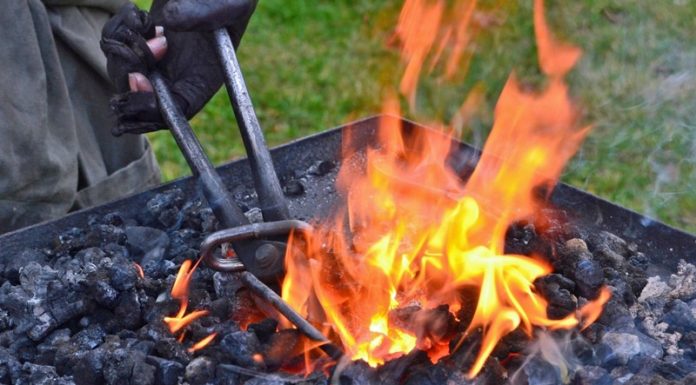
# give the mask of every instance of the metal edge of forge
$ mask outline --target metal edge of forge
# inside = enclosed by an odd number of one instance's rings
[[[640,251],[646,254],[651,262],[651,273],[666,276],[675,271],[677,262],[681,259],[696,263],[696,236],[684,232],[566,184],[558,183],[550,199],[554,205],[566,211],[573,220],[595,229],[608,231],[638,245]],[[24,249],[49,247],[52,239],[69,228],[88,226],[89,217],[103,215],[116,211],[128,216],[141,209],[153,195],[175,188],[181,189],[186,196],[190,197],[200,193],[195,181],[190,177],[184,177],[149,190],[103,205],[78,211],[56,220],[38,224],[0,236],[0,263],[16,258]],[[270,150],[279,177],[292,175],[295,170],[309,168],[314,162],[327,160],[340,161],[342,132],[351,130],[355,144],[362,149],[373,143],[375,129],[383,116],[374,116],[289,142]],[[253,183],[247,158],[233,161],[217,168],[225,184],[233,194],[253,192]],[[292,218],[307,220],[327,209],[327,204],[310,204],[310,197],[298,202],[290,199]],[[452,156],[457,158],[456,162],[470,168],[474,166],[480,152],[468,144],[457,142]],[[428,128],[410,121],[394,117],[389,117],[401,120],[405,130],[424,129]]]

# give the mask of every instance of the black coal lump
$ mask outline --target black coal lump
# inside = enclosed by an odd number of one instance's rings
[[[278,321],[272,318],[267,318],[257,323],[253,323],[248,326],[247,330],[254,333],[258,339],[262,343],[266,343],[272,335],[276,330],[278,325]]]
[[[183,377],[185,368],[181,363],[175,361],[169,360],[154,356],[147,356],[146,362],[156,368],[155,379],[155,385],[178,385],[180,377]]]
[[[109,354],[104,363],[103,373],[106,385],[119,385],[123,384],[138,385],[155,385],[155,367],[147,363],[145,354],[141,352],[122,348],[118,348]]]
[[[260,353],[260,343],[255,333],[247,331],[235,331],[224,336],[220,342],[220,347],[227,355],[229,357],[230,363],[246,367],[252,367],[258,364],[254,359],[254,355]]]
[[[185,372],[185,380],[191,385],[204,385],[209,383],[212,381],[216,371],[215,368],[215,364],[211,358],[204,356],[193,359],[186,367]]]

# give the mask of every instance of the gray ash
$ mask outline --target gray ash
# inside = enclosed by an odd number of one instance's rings
[[[449,341],[451,354],[432,364],[424,352],[417,350],[374,369],[362,362],[339,362],[306,376],[288,374],[304,366],[303,347],[308,341],[294,330],[278,330],[278,322],[262,314],[263,304],[249,293],[235,276],[199,268],[192,282],[189,310],[206,309],[211,313],[188,326],[182,344],[167,330],[162,318],[176,314],[179,303],[168,295],[181,262],[197,258],[200,242],[218,226],[213,214],[200,199],[187,200],[180,190],[172,190],[154,196],[134,218],[116,212],[90,220],[88,227],[67,229],[46,248],[26,250],[0,269],[0,384],[129,384],[148,385],[201,384],[335,384],[348,385],[377,384],[568,384],[692,384],[696,382],[696,267],[683,261],[674,275],[665,279],[647,276],[648,259],[635,246],[612,234],[575,228],[561,212],[543,212],[543,219],[516,224],[508,230],[506,252],[545,256],[556,272],[535,281],[535,289],[548,300],[548,317],[560,320],[597,296],[601,286],[608,285],[613,294],[599,321],[583,331],[549,331],[540,338],[531,340],[519,330],[504,336],[474,381],[465,376],[480,347],[481,333],[464,334],[476,300],[454,315],[445,306],[433,309],[405,308],[390,313],[390,321],[408,324],[415,316],[433,320],[414,333],[436,342]],[[314,177],[335,178],[336,164],[317,161],[307,171],[282,178],[287,196],[302,196]],[[257,217],[253,195],[239,189],[234,195],[244,204],[250,218]],[[187,350],[193,343],[214,332],[219,333],[211,345],[193,354]],[[462,298],[478,298],[469,288],[461,292]],[[556,348],[558,363],[543,355]],[[317,353],[318,368],[329,361]],[[555,340],[551,348],[540,345]],[[134,262],[142,266],[143,278]]]

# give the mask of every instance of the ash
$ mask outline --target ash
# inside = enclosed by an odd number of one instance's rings
[[[113,213],[91,220],[88,227],[68,229],[43,249],[27,249],[0,269],[0,384],[77,384],[188,385],[218,384],[275,385],[452,384],[597,384],[656,385],[696,384],[696,266],[681,261],[675,274],[667,278],[647,276],[648,257],[616,235],[570,225],[561,212],[542,212],[544,219],[513,225],[508,232],[506,253],[546,255],[556,272],[535,281],[536,290],[548,300],[549,318],[563,318],[597,295],[603,284],[610,287],[613,295],[598,321],[583,331],[540,331],[532,341],[518,330],[508,335],[497,346],[480,375],[472,381],[465,376],[480,346],[480,334],[463,335],[476,303],[453,315],[445,306],[434,309],[402,309],[394,316],[403,320],[418,312],[427,312],[442,321],[431,323],[441,329],[420,332],[452,336],[451,354],[432,365],[425,353],[417,350],[375,369],[362,362],[343,361],[306,375],[289,374],[304,366],[303,347],[307,341],[294,329],[279,330],[278,323],[261,311],[269,306],[251,295],[235,276],[198,268],[192,282],[188,309],[207,309],[211,313],[190,325],[181,343],[166,329],[162,318],[175,314],[179,303],[168,295],[180,264],[187,259],[197,259],[200,242],[219,226],[212,213],[200,199],[188,199],[178,189],[155,195],[135,218]],[[306,199],[316,179],[333,182],[337,168],[335,164],[317,163],[302,173],[283,179],[283,189],[290,200]],[[213,332],[219,333],[211,345],[194,353],[187,351],[192,344]],[[259,213],[249,198],[245,203],[251,221],[258,221]],[[136,261],[145,275],[140,276]]]

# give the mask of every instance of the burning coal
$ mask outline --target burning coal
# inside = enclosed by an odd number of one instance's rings
[[[551,191],[567,161],[572,157],[590,128],[579,125],[579,112],[570,100],[564,78],[580,57],[580,49],[554,41],[545,22],[542,1],[535,1],[534,22],[541,70],[547,77],[547,87],[538,94],[524,91],[513,74],[501,94],[495,112],[495,123],[478,165],[466,183],[446,164],[453,140],[447,135],[429,130],[407,137],[396,119],[384,118],[378,132],[379,143],[367,152],[365,163],[351,159],[351,138],[344,138],[345,154],[337,185],[347,204],[329,219],[317,221],[318,231],[308,240],[291,239],[291,244],[302,244],[307,254],[287,250],[287,275],[283,284],[283,298],[315,324],[329,325],[353,359],[362,359],[374,366],[418,348],[427,352],[433,363],[449,352],[449,336],[433,332],[428,317],[415,318],[412,325],[400,325],[393,321],[393,313],[412,305],[425,310],[445,304],[453,314],[470,302],[462,293],[477,293],[475,309],[464,336],[481,329],[482,345],[468,375],[474,378],[501,338],[519,327],[531,338],[535,327],[554,330],[588,326],[598,317],[610,294],[607,289],[577,312],[559,320],[547,317],[547,301],[534,290],[533,281],[553,271],[541,256],[510,255],[504,252],[505,233],[511,224],[536,214],[545,204],[538,191]],[[461,57],[462,43],[465,32],[450,29],[442,35],[437,34],[443,15],[444,1],[407,0],[397,31],[404,44],[404,53],[408,63],[401,90],[412,99],[423,62],[432,48],[437,46],[436,60],[452,41],[450,61]],[[388,115],[399,115],[398,101],[388,100],[383,111]],[[459,11],[468,19],[476,3],[463,1]],[[440,45],[434,39],[441,35]]]

